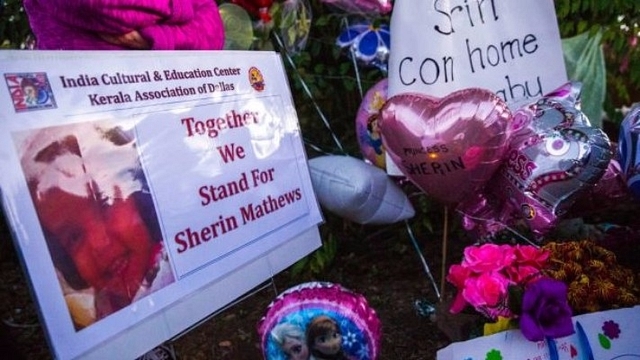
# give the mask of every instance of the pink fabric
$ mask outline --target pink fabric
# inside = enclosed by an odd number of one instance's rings
[[[112,44],[102,39],[98,34],[105,34],[117,36],[136,30],[150,43],[152,50],[218,50],[224,47],[224,28],[215,0],[24,0],[24,6],[37,41],[37,48],[43,50],[121,50],[126,48]]]

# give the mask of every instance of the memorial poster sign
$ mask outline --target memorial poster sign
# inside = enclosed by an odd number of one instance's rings
[[[32,286],[54,355],[59,359],[98,358],[108,354],[113,358],[133,358],[181,332],[317,248],[320,244],[317,225],[323,220],[312,188],[296,114],[280,57],[272,52],[183,51],[179,52],[88,52],[0,51],[0,154],[2,205]]]

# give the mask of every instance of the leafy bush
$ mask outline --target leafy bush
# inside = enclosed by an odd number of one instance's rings
[[[638,37],[640,33],[640,8],[636,0],[556,0],[555,3],[561,36],[564,38],[587,32],[595,33],[602,30],[603,34],[602,39],[606,61],[607,73],[607,98],[605,102],[605,110],[612,121],[617,124],[621,121],[622,115],[619,109],[624,106],[640,100],[640,48],[638,44]]]
[[[26,47],[31,32],[29,26],[28,20],[22,5],[22,0],[0,0],[0,49],[22,49]]]
[[[283,57],[300,123],[310,157],[323,153],[360,155],[355,129],[355,116],[364,93],[386,75],[381,69],[357,64],[341,49],[335,45],[336,39],[347,22],[356,21],[358,16],[331,11],[321,0],[311,0],[313,18],[306,47],[299,53]],[[640,9],[636,0],[556,0],[555,5],[562,39],[588,32],[593,34],[602,31],[602,44],[605,49],[607,73],[607,96],[604,107],[611,123],[618,124],[622,118],[621,108],[640,99],[640,52],[638,44]],[[21,0],[0,0],[0,44],[3,49],[27,49],[30,39],[30,29]],[[326,214],[328,222],[323,226],[323,240],[326,246],[319,252],[303,260],[293,269],[295,273],[319,273],[330,264],[337,251],[337,243],[339,236],[332,232],[332,228],[357,227],[330,214]],[[417,213],[414,223],[416,234],[433,233],[438,224],[431,221],[442,216],[441,207],[436,205],[428,198],[422,196],[414,201]],[[262,38],[264,48],[277,48],[277,42]],[[378,20],[388,24],[389,15]],[[271,42],[273,46],[264,46],[264,41]]]

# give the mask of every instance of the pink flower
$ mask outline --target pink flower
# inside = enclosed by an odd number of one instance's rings
[[[518,284],[523,284],[531,280],[545,267],[550,255],[549,251],[530,245],[516,245],[514,248],[514,253],[515,259],[511,267],[507,268],[506,271],[509,279]]]
[[[507,245],[498,245],[489,243],[478,246],[469,246],[464,249],[464,257],[462,265],[468,268],[473,272],[478,273],[483,273],[491,271],[499,271],[505,267],[510,265],[515,259],[514,251],[512,247]]]
[[[469,277],[465,282],[462,294],[465,300],[477,310],[482,312],[492,318],[497,318],[498,315],[502,315],[506,311],[510,314],[506,306],[506,300],[510,281],[500,273],[495,272],[485,272],[476,277]]]
[[[541,274],[539,267],[525,265],[523,266],[514,266],[509,268],[505,271],[508,277],[513,283],[518,284],[523,284],[535,278],[536,276]]]
[[[471,271],[469,269],[458,264],[455,264],[449,267],[449,272],[446,279],[455,286],[456,286],[457,290],[456,296],[453,301],[450,308],[450,312],[454,313],[458,313],[462,311],[468,304],[462,295],[466,279],[471,275]]]
[[[447,280],[455,286],[460,289],[464,287],[465,280],[470,276],[471,272],[468,268],[463,266],[459,264],[455,264],[450,266],[449,270],[449,274],[447,276]]]
[[[471,306],[477,311],[492,319],[503,317],[511,318],[515,314],[520,314],[520,309],[509,308],[519,302],[516,297],[516,303],[509,301],[509,296],[522,296],[510,294],[509,287],[517,288],[539,279],[542,270],[545,266],[550,256],[550,252],[531,245],[499,245],[491,243],[487,243],[482,245],[465,247],[462,263],[451,265],[446,279],[456,287],[457,292],[449,311],[453,313],[461,312],[466,306]]]
[[[530,245],[516,245],[514,249],[515,261],[516,265],[527,265],[535,267],[541,269],[546,266],[548,260],[550,256],[550,252],[548,250],[540,248]]]

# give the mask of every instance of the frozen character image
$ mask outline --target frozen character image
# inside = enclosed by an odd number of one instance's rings
[[[310,359],[315,360],[349,360],[343,352],[342,343],[342,337],[340,329],[335,320],[328,316],[324,315],[320,315],[313,318],[308,325],[306,331],[307,343],[312,356]]]
[[[274,327],[271,332],[271,336],[278,345],[287,355],[287,359],[294,360],[309,360],[309,350],[306,342],[305,333],[299,326],[289,323],[281,323]]]
[[[133,133],[109,122],[98,122],[45,128],[14,135],[33,204],[75,328],[79,330],[129,305],[136,300],[173,282],[174,278],[163,244],[155,210],[139,161]]]

